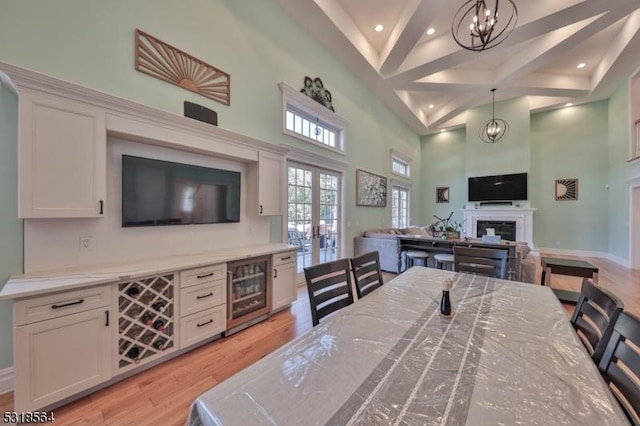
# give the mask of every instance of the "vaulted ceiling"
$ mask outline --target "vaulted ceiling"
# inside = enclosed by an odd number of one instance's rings
[[[514,0],[518,10],[517,24],[510,36],[497,47],[480,52],[466,50],[457,45],[452,36],[452,25],[455,14],[466,0],[278,0],[283,7],[333,54],[365,82],[369,88],[419,134],[427,134],[446,128],[464,125],[466,110],[491,102],[491,89],[496,88],[496,102],[522,96],[529,96],[531,111],[560,107],[568,103],[578,104],[608,98],[640,64],[640,0]],[[435,31],[431,36],[426,33],[431,27]],[[376,25],[382,25],[382,31],[375,31]]]

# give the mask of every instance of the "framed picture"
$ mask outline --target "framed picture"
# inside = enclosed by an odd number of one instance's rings
[[[357,169],[356,172],[356,205],[361,206],[386,207],[387,201],[387,177],[382,176],[367,172],[363,170]]]
[[[449,201],[449,194],[450,190],[449,187],[437,187],[436,190],[436,202],[439,203],[448,203]]]
[[[578,200],[578,181],[577,177],[572,179],[559,179],[555,181],[555,196],[556,200]]]

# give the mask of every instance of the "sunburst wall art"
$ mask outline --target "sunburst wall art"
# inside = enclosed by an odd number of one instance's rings
[[[560,179],[555,181],[555,192],[556,200],[578,200],[578,178],[572,179]]]
[[[221,70],[198,59],[136,28],[135,37],[135,66],[136,70],[186,89],[226,105],[230,105],[230,75]]]

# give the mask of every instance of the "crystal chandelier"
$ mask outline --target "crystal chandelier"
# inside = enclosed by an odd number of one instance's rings
[[[503,7],[506,1],[506,8],[501,9],[501,19],[498,19],[499,0],[488,1],[482,0],[470,0],[465,2],[457,12],[453,20],[452,31],[453,36],[458,45],[466,49],[474,51],[482,51],[496,46],[505,40],[514,29],[517,21],[517,8],[513,0],[503,0]],[[493,4],[492,8],[486,3]]]
[[[496,143],[502,139],[507,132],[509,128],[508,123],[504,120],[500,118],[495,118],[495,94],[496,88],[491,89],[493,95],[492,102],[492,118],[483,124],[479,132],[480,137],[483,142],[488,143]]]

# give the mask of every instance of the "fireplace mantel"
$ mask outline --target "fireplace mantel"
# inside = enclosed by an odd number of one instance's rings
[[[504,208],[494,207],[485,207],[474,209],[461,209],[464,216],[465,236],[475,238],[479,238],[476,234],[478,220],[501,221],[512,221],[516,222],[516,240],[521,241],[526,241],[531,248],[534,249],[533,238],[533,215],[537,208],[524,208],[508,207]]]

